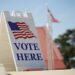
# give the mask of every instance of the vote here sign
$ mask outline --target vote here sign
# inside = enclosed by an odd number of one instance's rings
[[[13,55],[16,67],[17,70],[20,71],[26,70],[29,69],[37,69],[35,68],[40,69],[45,69],[45,65],[44,60],[41,49],[39,43],[38,37],[35,26],[34,25],[33,19],[31,18],[19,17],[21,18],[17,17],[11,17],[6,15],[5,17],[6,21],[6,25],[10,41],[10,43],[12,50]]]

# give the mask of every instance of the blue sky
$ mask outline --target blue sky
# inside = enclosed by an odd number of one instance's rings
[[[53,30],[53,38],[59,37],[57,36],[63,33],[68,29],[70,29],[75,28],[75,0],[0,0],[0,11],[5,10],[10,11],[14,10],[17,11],[24,11],[31,12],[33,16],[36,26],[42,26],[46,24],[47,22],[47,13],[46,4],[47,4],[52,13],[55,17],[56,18],[61,22],[59,23],[54,23],[52,24]]]

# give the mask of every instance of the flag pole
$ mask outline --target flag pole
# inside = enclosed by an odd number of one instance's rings
[[[47,24],[46,29],[46,36],[47,48],[48,60],[48,69],[50,70],[54,69],[54,55],[52,45],[52,37],[50,29],[48,26],[50,24]]]
[[[54,68],[54,55],[52,42],[52,29],[51,25],[52,27],[51,16],[50,18],[49,14],[46,15],[48,15],[48,19],[47,20],[48,24],[46,24],[46,36],[47,48],[48,60],[48,70],[53,70]],[[47,8],[48,10],[48,7]]]
[[[48,4],[45,0],[45,4],[47,12],[47,23],[49,23],[45,25],[46,33],[46,40],[47,48],[48,62],[48,69],[52,69],[50,70],[55,69],[55,67],[54,64],[55,66],[54,61],[54,57],[55,59],[54,54],[54,50],[52,38],[52,31],[53,33],[52,27],[52,23],[59,23],[59,20],[58,20],[53,16],[51,12],[48,8]]]
[[[50,37],[48,32],[50,31],[47,29],[47,26],[46,28],[46,39],[47,49],[48,61],[48,70],[53,68],[52,65],[53,67],[52,62],[52,52],[51,49],[52,51],[51,46],[51,42]]]
[[[47,6],[48,14],[48,24],[46,26],[47,30],[46,28],[46,35],[47,43],[48,47],[47,45],[48,49],[47,48],[48,52],[48,68],[50,69],[54,69],[55,68],[54,65],[54,50],[52,38],[52,23],[59,23],[59,21],[53,16],[51,12],[48,8]]]

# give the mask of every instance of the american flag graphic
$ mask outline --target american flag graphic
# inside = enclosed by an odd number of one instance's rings
[[[24,22],[11,22],[9,21],[8,23],[11,30],[12,31],[15,38],[16,39],[23,38],[25,39],[30,38],[28,39],[35,37],[31,30],[30,30],[28,25]]]

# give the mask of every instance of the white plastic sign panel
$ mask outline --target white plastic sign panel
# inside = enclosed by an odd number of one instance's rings
[[[13,17],[6,15],[5,16],[6,22],[6,26],[8,33],[10,41],[11,46],[14,59],[16,67],[17,70],[20,71],[26,70],[29,69],[45,69],[45,65],[41,49],[39,43],[38,37],[35,26],[34,25],[33,19],[32,18],[18,17]]]

